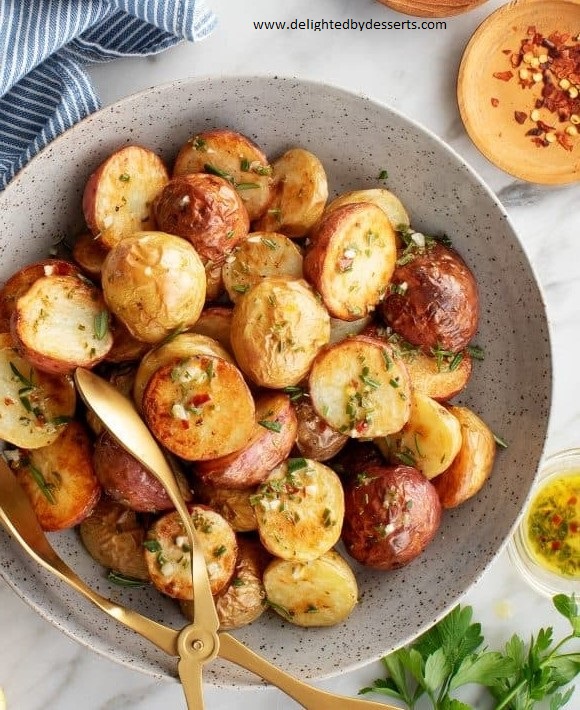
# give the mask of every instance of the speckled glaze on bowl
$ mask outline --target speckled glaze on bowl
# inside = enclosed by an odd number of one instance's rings
[[[417,230],[447,235],[474,270],[480,286],[482,320],[476,342],[485,348],[486,360],[475,365],[472,380],[460,399],[484,418],[493,430],[509,441],[509,449],[499,452],[492,476],[480,494],[455,511],[447,511],[435,540],[421,557],[403,569],[388,573],[366,570],[353,563],[360,585],[360,602],[346,623],[333,628],[308,630],[294,627],[271,613],[234,635],[281,667],[304,678],[322,678],[359,666],[411,640],[448,611],[482,574],[503,547],[520,516],[536,474],[547,429],[551,395],[551,356],[543,298],[524,252],[498,201],[464,162],[432,134],[386,106],[332,87],[290,78],[253,78],[183,80],[137,94],[94,114],[55,141],[27,166],[0,196],[0,282],[20,266],[42,256],[55,240],[75,233],[82,225],[80,206],[84,182],[98,163],[120,145],[136,142],[149,146],[171,161],[182,143],[195,132],[214,127],[229,127],[252,137],[272,158],[291,146],[301,145],[317,154],[328,171],[331,193],[377,186],[380,170],[389,170],[386,185],[402,199]],[[175,662],[114,622],[39,569],[2,533],[0,537],[0,574],[36,611],[76,640],[118,662],[155,676],[174,677]],[[177,628],[184,623],[174,604],[153,591],[112,587],[82,549],[75,531],[51,535],[51,540],[72,567],[94,588]],[[260,681],[228,664],[214,661],[203,671],[207,683],[249,686]]]

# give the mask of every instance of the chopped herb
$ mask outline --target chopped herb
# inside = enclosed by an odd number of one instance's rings
[[[287,468],[288,474],[291,474],[298,470],[305,468],[309,465],[308,464],[305,458],[289,458],[287,461]]]
[[[33,389],[37,386],[32,382],[32,369],[29,376],[30,379],[26,378],[18,369],[14,364],[15,363],[10,362],[10,367],[12,372],[20,381],[27,389]]]
[[[465,355],[461,352],[456,354],[450,362],[449,365],[449,371],[453,371],[457,369],[463,360]]]
[[[261,426],[269,430],[277,433],[281,432],[282,426],[280,422],[269,420],[261,420],[257,422]]]
[[[218,176],[226,180],[235,185],[235,181],[233,176],[225,171],[209,163],[205,163],[204,168],[205,172]]]
[[[148,539],[143,542],[143,546],[150,552],[155,553],[162,551],[162,547],[159,541],[154,539]]]
[[[234,230],[229,230],[226,234],[226,238],[229,239],[231,239],[234,235],[235,234]]]
[[[395,457],[399,460],[406,465],[411,466],[416,466],[416,462],[415,458],[410,450],[407,449],[402,451],[395,453]]]
[[[307,396],[303,388],[296,386],[288,386],[283,388],[283,392],[289,395],[291,401],[299,401],[302,397]]]
[[[207,376],[208,380],[212,380],[215,375],[213,361],[210,360],[208,365],[204,368],[204,370]]]
[[[414,441],[415,449],[417,453],[420,457],[423,457],[419,444],[419,436],[416,432],[414,436]]]
[[[192,147],[196,150],[201,151],[205,151],[206,149],[206,140],[199,136],[195,136],[191,141]]]
[[[274,240],[267,238],[261,238],[261,242],[270,249],[273,250],[277,250],[278,246]]]
[[[246,284],[237,284],[233,286],[233,290],[238,293],[243,294],[245,294],[250,288],[250,286]]]
[[[232,580],[231,585],[232,586],[236,588],[240,587],[245,585],[245,581],[237,577]]]
[[[274,602],[269,599],[266,599],[266,604],[286,618],[292,618],[295,614],[295,612],[284,607]]]
[[[384,169],[382,170],[381,170],[378,176],[378,180],[384,180],[388,178],[388,171]]]
[[[434,237],[437,241],[448,248],[452,248],[452,242],[450,238],[446,235],[444,234]]]
[[[130,175],[126,172],[119,175],[119,180],[123,182],[129,182],[130,180]]]
[[[311,604],[310,603],[306,609],[306,613],[315,613],[319,611],[317,607]]]
[[[127,576],[113,570],[110,570],[107,575],[107,579],[111,582],[119,586],[128,587],[140,587],[145,586],[146,582],[143,580],[141,580]]]
[[[382,354],[385,364],[387,371],[390,371],[393,365],[393,361],[388,352],[386,349],[382,349]]]
[[[94,318],[93,328],[94,330],[94,335],[97,340],[102,340],[106,335],[109,329],[109,315],[108,311],[104,310],[98,313]]]
[[[496,434],[494,434],[494,439],[496,444],[500,447],[505,449],[508,448],[508,444],[505,439],[504,439],[500,436]]]
[[[55,485],[47,482],[42,472],[31,463],[27,462],[26,466],[32,477],[49,503],[56,504],[56,500],[54,493]]]
[[[32,412],[32,406],[28,397],[20,395],[22,396],[19,397],[20,401],[27,412]]]
[[[369,376],[369,368],[365,367],[362,372],[359,376],[359,379],[365,384],[373,389],[376,389],[380,387],[380,382],[370,377]]]
[[[475,345],[471,345],[466,348],[467,352],[473,359],[480,360],[484,360],[485,354],[483,348]]]
[[[227,548],[224,544],[213,550],[213,556],[218,558],[225,554],[227,550]]]
[[[397,378],[391,378],[389,381],[390,386],[391,386],[394,388],[399,388],[400,384],[399,383],[399,377],[395,377]]]
[[[241,190],[246,190],[259,188],[261,186],[257,183],[249,182],[240,182],[235,185],[236,189]]]
[[[60,415],[62,416],[57,416],[53,418],[52,418],[51,422],[54,426],[58,426],[66,424],[70,422],[71,421],[71,417],[64,415]]]
[[[332,520],[331,515],[331,511],[329,508],[325,508],[322,515],[322,520],[324,527],[332,527],[335,523],[336,522]]]
[[[247,158],[243,157],[240,161],[240,169],[245,172],[251,171],[250,170],[250,162]]]
[[[184,332],[185,328],[184,324],[179,324],[176,328],[171,331],[165,338],[155,345],[154,349],[157,349],[166,344],[174,340],[176,336]]]
[[[272,174],[272,170],[271,166],[265,166],[261,164],[257,164],[252,166],[252,171],[261,176],[268,176]]]

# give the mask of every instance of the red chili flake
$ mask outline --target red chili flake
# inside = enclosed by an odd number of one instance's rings
[[[521,53],[513,53],[510,58],[510,61],[513,68],[518,68],[521,64],[522,60],[522,56]]]
[[[575,506],[577,503],[577,498],[576,496],[572,496],[567,502],[567,505],[570,506]]]
[[[552,517],[551,521],[553,525],[558,526],[562,523],[562,518],[560,515],[556,514],[555,513]]]
[[[512,71],[505,71],[501,72],[497,72],[493,73],[493,77],[506,82],[510,80],[514,75]]]
[[[497,107],[499,104],[499,99],[492,97],[491,100],[491,104],[493,107]]]
[[[189,405],[194,407],[198,407],[210,401],[212,397],[207,393],[201,393],[193,396],[190,401]]]
[[[524,124],[527,118],[527,114],[525,112],[521,111],[515,111],[514,113],[514,117],[517,123],[521,125]]]
[[[558,142],[565,150],[569,151],[573,151],[573,142],[571,136],[561,132],[557,132],[556,137]]]
[[[530,25],[527,29],[527,35],[532,36],[536,34],[536,28],[534,25]]]
[[[554,551],[557,551],[561,549],[561,542],[559,541],[552,541],[551,545],[551,549]]]
[[[4,404],[7,406],[15,404],[15,401],[12,399],[8,397],[5,397],[4,400]]]
[[[513,52],[509,49],[505,49],[501,51],[503,52],[502,53],[506,55],[509,55]]]
[[[575,521],[571,521],[573,522],[569,523],[569,531],[574,534],[576,534],[578,531],[578,523]]]

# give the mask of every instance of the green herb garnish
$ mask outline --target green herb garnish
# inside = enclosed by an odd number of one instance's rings
[[[162,551],[162,547],[159,541],[154,539],[148,539],[143,542],[143,546],[150,552],[155,553]]]
[[[261,242],[270,249],[275,251],[278,247],[278,246],[275,241],[271,239],[262,237]]]
[[[251,182],[242,182],[235,184],[236,189],[244,191],[242,190],[256,189],[260,187],[261,186],[257,183]]]
[[[221,545],[213,551],[213,556],[218,558],[225,554],[227,550],[227,548],[225,545]]]
[[[261,420],[257,422],[261,426],[271,431],[278,433],[282,430],[282,425],[280,422],[269,420]]]
[[[130,175],[126,172],[119,175],[119,180],[123,182],[129,182],[130,180]]]
[[[500,436],[496,434],[493,434],[496,445],[500,447],[505,449],[509,447],[507,441]]]
[[[54,495],[55,485],[47,482],[42,472],[29,461],[26,463],[26,467],[29,472],[42,493],[50,504],[56,504],[56,499]]]
[[[475,345],[471,345],[466,348],[467,353],[475,360],[484,360],[485,354],[484,350],[480,347]]]
[[[305,458],[289,458],[287,461],[287,470],[289,475],[300,469],[305,468],[309,465],[308,464]]]
[[[235,185],[235,181],[233,176],[225,171],[209,163],[204,164],[204,169],[206,173],[212,174],[220,177]]]
[[[113,570],[110,570],[107,575],[107,579],[111,582],[119,586],[128,587],[140,587],[145,586],[146,582],[138,579],[127,576]]]
[[[384,180],[388,178],[388,171],[384,169],[382,170],[381,170],[378,176],[378,180]]]
[[[109,328],[109,315],[108,311],[104,310],[95,315],[93,325],[94,335],[97,340],[101,340],[105,337],[108,332]]]
[[[288,386],[284,387],[282,391],[287,394],[288,394],[291,401],[299,401],[302,397],[306,396],[305,390],[298,386]]]
[[[245,294],[250,288],[250,286],[248,285],[237,284],[233,286],[233,290],[238,293],[243,294]]]

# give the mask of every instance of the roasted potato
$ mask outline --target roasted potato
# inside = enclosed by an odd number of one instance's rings
[[[322,349],[315,360],[309,373],[309,390],[312,403],[318,415],[337,431],[353,438],[374,438],[399,431],[409,418],[411,386],[405,365],[389,346],[367,337],[358,335]]]
[[[143,544],[145,537],[145,529],[135,512],[103,495],[91,513],[80,523],[79,531],[82,542],[93,559],[103,566],[126,577],[139,580],[149,581],[149,574],[145,561],[143,551]]]
[[[154,211],[158,229],[187,239],[196,250],[202,259],[220,263],[249,232],[249,220],[247,211],[238,193],[230,182],[218,176],[202,173],[195,173],[173,177],[163,188],[154,202]]]
[[[328,186],[326,174],[323,165],[315,155],[302,148],[292,148],[274,161],[272,165],[273,184],[272,197],[267,209],[258,221],[254,224],[254,228],[259,231],[279,232],[290,237],[304,237],[321,216],[328,198]]]
[[[97,287],[73,275],[50,275],[38,278],[18,300],[12,317],[11,332],[23,354],[32,364],[44,371],[59,374],[69,374],[77,367],[91,368],[103,360],[113,346],[113,337],[109,327],[110,316],[100,291]]]
[[[345,339],[353,335],[358,335],[366,332],[367,329],[372,321],[372,316],[368,315],[364,317],[353,321],[347,321],[335,318],[331,318],[330,323],[330,338],[329,343],[332,344]]]
[[[493,433],[481,418],[468,408],[459,406],[451,406],[448,411],[459,421],[461,429],[461,448],[450,466],[432,481],[441,501],[443,508],[452,508],[460,505],[473,496],[480,490],[492,472],[495,458],[496,448],[495,439]]]
[[[128,365],[120,365],[120,366],[112,368],[105,378],[120,391],[127,399],[131,399],[131,395],[135,378],[135,369]],[[106,430],[98,416],[90,409],[86,407],[85,414],[85,420],[92,432],[98,437]]]
[[[272,276],[287,276],[295,278],[302,278],[303,274],[302,270],[303,258],[300,249],[286,236],[271,232],[252,232],[234,251],[226,260],[222,270],[224,284],[230,300],[234,303],[253,286],[265,277]]]
[[[196,474],[204,482],[216,486],[238,489],[245,489],[253,487],[263,482],[270,472],[288,456],[296,439],[297,425],[296,414],[287,395],[279,392],[266,392],[257,396],[255,403],[256,407],[255,412],[256,422],[248,442],[241,448],[225,456],[204,461],[199,461],[194,468]]]
[[[31,450],[21,449],[19,459],[16,463],[16,476],[29,498],[42,528],[47,531],[55,531],[73,527],[81,522],[94,508],[101,494],[101,487],[95,474],[92,462],[92,448],[87,431],[79,422],[71,421],[57,439],[47,446]]]
[[[356,190],[340,194],[327,205],[324,212],[325,215],[346,204],[361,203],[371,203],[376,205],[382,209],[388,217],[393,229],[398,230],[400,226],[408,227],[410,223],[408,214],[401,201],[391,192],[384,188],[372,188],[370,189]]]
[[[137,339],[129,331],[126,327],[123,322],[114,317],[110,318],[109,326],[113,339],[113,344],[105,358],[105,362],[118,364],[140,360],[150,349],[150,344]]]
[[[328,314],[306,281],[281,277],[268,277],[258,283],[235,304],[231,327],[231,343],[237,362],[244,373],[256,384],[264,387],[275,388],[297,385],[307,374],[314,358],[322,346],[327,343],[330,335],[330,324]]]
[[[73,259],[87,277],[99,283],[101,276],[102,266],[109,250],[97,239],[92,234],[86,233],[82,233],[75,241],[73,245],[72,252]]]
[[[266,567],[263,580],[266,592],[268,605],[285,619],[296,625],[306,627],[323,627],[338,624],[347,618],[354,608],[358,599],[358,589],[355,576],[348,564],[337,552],[330,550],[318,558],[310,561],[302,562],[291,560],[275,559]]]
[[[206,294],[206,279],[204,267],[195,249],[184,239],[161,232],[139,232],[125,238],[109,252],[103,266],[102,283],[105,299],[110,309],[125,325],[131,334],[138,339],[150,343],[157,343],[178,328],[185,329],[193,325],[202,311]]]
[[[252,500],[258,523],[258,531],[264,547],[274,555],[283,559],[305,561],[316,559],[333,547],[339,539],[344,512],[344,493],[338,476],[328,467],[321,463],[306,459],[296,458],[288,460],[273,470],[263,484],[259,486]]]
[[[255,513],[250,501],[255,492],[255,488],[238,489],[222,487],[204,483],[196,478],[193,482],[193,490],[197,499],[224,517],[232,527],[235,532],[249,532],[257,530],[257,521]]]
[[[321,220],[311,234],[311,244],[308,248],[304,260],[304,276],[320,294],[331,316],[345,321],[361,319],[374,309],[385,294],[395,267],[396,253],[395,233],[386,214],[378,206],[368,203],[346,204],[334,210]]]
[[[75,410],[76,402],[76,394],[72,379],[67,375],[54,375],[38,370],[19,353],[9,333],[2,333],[0,337],[0,390],[3,394],[0,398],[0,439],[16,446],[28,449],[34,449],[47,446],[55,441],[64,430]]]
[[[232,351],[230,334],[231,332],[231,321],[233,313],[231,308],[220,306],[213,306],[205,308],[191,330],[196,333],[207,336],[215,340],[229,353]]]
[[[169,451],[187,460],[198,460],[214,459],[238,450],[245,445],[250,438],[255,424],[255,405],[251,394],[239,370],[225,359],[207,355],[195,355],[184,359],[178,358],[156,370],[150,378],[143,394],[142,406],[144,417],[154,435]]]
[[[180,150],[175,162],[173,172],[174,176],[203,172],[219,176],[232,183],[238,192],[246,208],[251,222],[261,216],[270,202],[272,177],[272,169],[262,151],[253,141],[239,133],[225,129],[216,129],[194,135]]]
[[[386,570],[402,567],[421,554],[434,537],[439,527],[441,519],[441,505],[435,487],[417,469],[407,466],[370,465],[363,471],[345,480],[345,516],[342,533],[342,538],[348,552],[352,557],[364,565],[379,569]]]
[[[135,145],[121,148],[108,157],[91,175],[84,190],[82,205],[86,223],[93,235],[109,250],[126,237],[137,231],[156,229],[153,211],[153,201],[169,178],[166,167],[159,156],[147,148]]]
[[[379,311],[386,323],[411,344],[421,347],[428,355],[434,351],[456,353],[465,349],[476,333],[479,315],[479,297],[475,278],[461,257],[454,251],[433,240],[428,240],[423,247],[408,246],[405,255],[400,258],[392,278],[392,286],[380,306]]]
[[[417,468],[426,478],[431,479],[438,475],[450,466],[461,448],[462,438],[460,423],[443,405],[418,391],[413,391],[411,398],[411,410],[409,419],[402,429],[385,440],[376,440],[377,444],[383,453],[394,462],[400,461]]]
[[[146,564],[153,584],[162,592],[170,597],[189,600],[193,599],[190,546],[178,512],[172,511],[157,519],[149,529],[144,543]],[[224,518],[217,513],[203,506],[190,506],[190,513],[205,560],[212,594],[216,595],[226,588],[233,576],[237,559],[238,545],[234,531]]]
[[[319,461],[326,461],[336,455],[345,445],[349,439],[349,437],[337,431],[328,425],[326,421],[317,414],[308,396],[302,396],[294,402],[297,422],[296,445],[303,457]]]
[[[224,292],[224,285],[222,271],[222,263],[202,259],[204,266],[206,277],[206,304],[219,300],[222,296]]]

